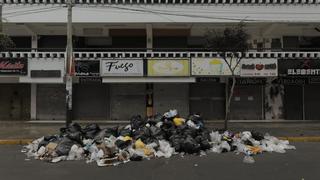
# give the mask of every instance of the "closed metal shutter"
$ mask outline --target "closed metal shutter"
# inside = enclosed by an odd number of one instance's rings
[[[303,118],[303,86],[297,85],[286,85],[285,88],[285,100],[284,104],[285,110],[285,119],[290,120],[302,120]]]
[[[225,86],[224,84],[216,83],[194,83],[190,84],[190,112],[191,114],[196,113],[201,114],[204,119],[209,120],[215,120],[224,119],[225,113]]]
[[[110,99],[111,119],[114,120],[128,120],[134,115],[140,115],[144,117],[146,113],[146,88],[145,84],[111,84],[110,87]]]
[[[109,119],[109,92],[108,85],[106,84],[76,84],[75,86],[74,84],[73,97],[73,118],[77,120],[104,120]]]
[[[29,119],[30,117],[30,85],[28,84],[0,84],[0,120],[20,120]]]
[[[303,86],[305,87],[304,91],[305,97],[304,96],[305,110],[305,119],[308,120],[320,120],[320,112],[319,108],[320,96],[320,85],[318,84],[311,84]]]
[[[65,85],[61,84],[38,84],[37,87],[37,119],[42,120],[64,120],[65,118],[66,111],[65,94]]]
[[[157,83],[159,84],[154,84],[153,89],[154,95],[153,93],[154,101],[154,110],[156,113],[160,113],[162,114],[170,109],[177,109],[179,114],[184,117],[188,116],[189,114],[189,84],[183,83],[171,84],[161,83]]]
[[[234,91],[234,95],[231,101],[231,108],[230,119],[237,120],[259,120],[264,119],[263,108],[264,110],[263,103],[263,97],[264,97],[262,85],[236,85]]]

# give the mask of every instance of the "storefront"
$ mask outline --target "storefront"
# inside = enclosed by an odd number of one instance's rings
[[[26,120],[30,118],[30,85],[28,84],[0,84],[0,120]]]
[[[230,119],[241,120],[261,120],[266,119],[267,115],[266,114],[273,110],[266,108],[266,104],[269,104],[268,99],[265,95],[265,89],[267,82],[267,78],[277,77],[278,73],[277,63],[277,59],[268,59],[261,58],[257,59],[242,59],[240,65],[240,77],[242,78],[237,78],[233,97],[231,101],[231,112]],[[267,98],[267,103],[264,102]]]
[[[19,84],[16,82],[11,82],[11,78],[15,78],[16,81],[18,81],[18,77],[25,76],[28,74],[28,63],[27,59],[23,58],[0,58],[0,120],[22,120],[30,118],[30,85],[21,83]]]
[[[110,120],[129,120],[132,116],[137,115],[141,115],[143,118],[146,114],[146,83],[136,81],[144,76],[144,63],[143,59],[105,59],[101,61],[101,75],[103,78],[103,83],[109,86],[110,90],[109,100],[106,102],[109,102],[110,116]],[[138,78],[134,79],[131,78]]]
[[[189,116],[189,87],[188,83],[179,82],[179,78],[181,81],[190,76],[190,65],[189,67],[190,59],[147,59],[147,73],[148,77],[151,77],[156,79],[159,78],[164,77],[169,80],[175,79],[176,83],[165,83],[167,82],[160,83],[153,83],[153,111],[156,113],[163,113],[171,109],[177,109],[179,114],[184,117]]]
[[[284,99],[285,119],[292,120],[320,120],[320,112],[318,108],[320,97],[319,93],[320,88],[319,84],[320,70],[320,61],[317,59],[279,59],[279,75],[282,82],[280,83],[284,84]]]
[[[266,84],[265,78],[237,78],[236,87],[235,85],[233,97],[231,101],[231,107],[230,119],[235,120],[260,120],[264,119],[264,88],[265,82]]]
[[[309,82],[306,86],[305,84],[303,91],[304,91],[304,96],[303,101],[304,99],[305,118],[303,119],[308,120],[319,120],[320,118],[319,101],[320,103],[320,81],[319,77],[311,77],[309,78]]]
[[[100,76],[100,60],[80,60],[76,60],[75,67],[75,74],[77,77],[78,82],[73,85],[73,119],[78,120],[105,120],[110,118],[110,86],[107,84],[102,84],[102,79]]]

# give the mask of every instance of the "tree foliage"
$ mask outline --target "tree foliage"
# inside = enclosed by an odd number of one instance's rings
[[[248,50],[249,46],[248,39],[249,39],[249,35],[245,30],[245,23],[241,22],[235,26],[231,28],[226,28],[222,31],[212,30],[208,30],[205,35],[206,41],[206,47],[215,51],[223,53],[228,52],[245,52]]]
[[[15,44],[10,37],[4,34],[0,34],[0,52],[4,51],[8,51],[10,49],[15,48]]]

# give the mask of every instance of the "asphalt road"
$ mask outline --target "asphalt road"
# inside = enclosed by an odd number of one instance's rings
[[[320,143],[295,143],[297,150],[291,150],[284,154],[272,153],[265,153],[254,157],[256,161],[254,164],[246,164],[242,162],[244,156],[231,153],[217,154],[211,153],[206,156],[187,155],[183,157],[177,155],[169,159],[163,158],[159,159],[145,160],[141,162],[132,162],[114,167],[98,167],[95,163],[87,164],[83,161],[74,161],[62,162],[55,164],[34,160],[25,161],[26,156],[20,152],[21,146],[0,145],[0,180],[97,180],[152,180],[156,179],[163,180],[176,180],[180,179],[187,180],[201,180],[205,179],[212,180],[252,180],[320,180]]]

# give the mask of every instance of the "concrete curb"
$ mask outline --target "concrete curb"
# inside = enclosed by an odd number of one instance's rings
[[[284,140],[289,140],[289,142],[320,142],[320,136],[312,136],[308,137],[278,137],[279,139]],[[25,145],[32,142],[34,140],[32,139],[0,139],[0,145]]]

